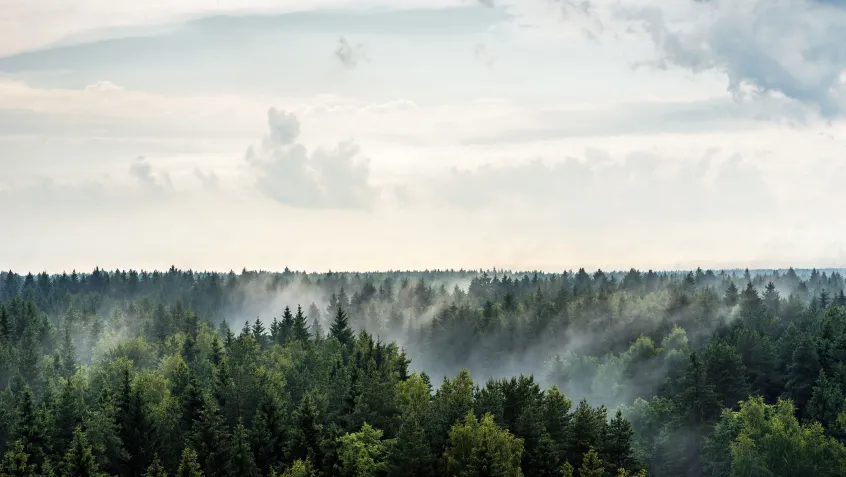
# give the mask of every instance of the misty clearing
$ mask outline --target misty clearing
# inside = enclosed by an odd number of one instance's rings
[[[309,274],[300,272],[222,274],[171,269],[165,272],[103,271],[57,275],[2,273],[0,282],[0,426],[3,476],[463,476],[846,476],[846,300],[843,277],[836,271],[607,272],[517,273],[496,270]]]

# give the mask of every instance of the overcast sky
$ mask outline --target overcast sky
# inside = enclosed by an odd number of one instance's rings
[[[150,0],[143,2],[27,0],[0,1],[0,268],[27,271],[114,268],[274,269],[349,270],[499,267],[512,269],[748,267],[846,266],[846,1],[832,0]]]

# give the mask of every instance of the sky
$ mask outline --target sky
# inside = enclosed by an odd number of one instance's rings
[[[516,270],[732,268],[837,267],[846,265],[846,156],[846,0],[198,0],[127,2],[96,0],[0,0],[0,268],[24,272],[132,268],[252,269],[321,271],[497,267]]]

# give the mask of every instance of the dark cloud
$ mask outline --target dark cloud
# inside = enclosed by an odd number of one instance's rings
[[[261,192],[275,201],[296,207],[317,208],[368,208],[380,192],[370,184],[369,160],[359,158],[359,148],[353,141],[345,141],[330,149],[319,148],[310,153],[303,145],[296,142],[300,131],[299,121],[294,114],[271,108],[268,114],[269,133],[258,147],[249,147],[245,159],[253,168],[256,174],[256,185]]]

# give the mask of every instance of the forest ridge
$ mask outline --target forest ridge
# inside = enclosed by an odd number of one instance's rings
[[[0,475],[5,476],[471,476],[846,476],[846,286],[839,270],[615,272],[516,273],[502,270],[308,274],[299,272],[200,273],[173,267],[166,271],[101,270],[57,275],[0,272]]]

